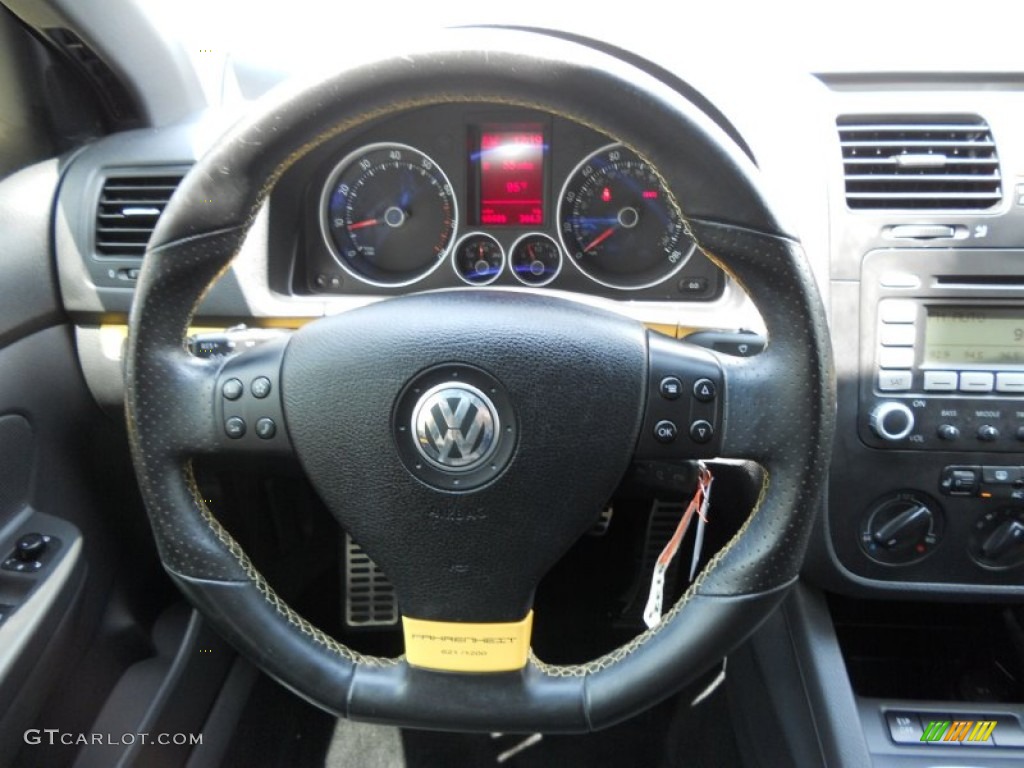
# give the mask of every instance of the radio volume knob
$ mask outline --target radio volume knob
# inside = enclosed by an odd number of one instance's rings
[[[899,441],[909,436],[914,428],[915,422],[913,413],[907,406],[899,402],[890,401],[879,404],[871,413],[869,423],[874,432],[882,439],[888,441]]]

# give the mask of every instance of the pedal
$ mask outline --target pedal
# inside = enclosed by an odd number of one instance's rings
[[[640,567],[634,583],[636,587],[632,598],[621,614],[620,621],[630,625],[637,624],[643,626],[643,615],[648,595],[648,590],[657,559],[674,533],[679,521],[686,509],[686,504],[679,502],[666,502],[655,500],[652,504],[645,537]],[[666,574],[665,595],[674,595],[677,589],[680,569],[674,564]]]
[[[399,616],[396,596],[394,588],[386,575],[353,539],[347,533],[345,537],[344,580],[343,587],[345,596],[344,605],[344,621],[349,628],[368,628],[391,627],[397,625]]]

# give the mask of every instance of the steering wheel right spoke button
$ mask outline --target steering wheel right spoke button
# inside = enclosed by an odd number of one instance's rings
[[[678,427],[674,422],[667,420],[661,420],[655,426],[654,431],[655,439],[664,444],[669,444],[675,441],[678,434]]]
[[[678,400],[682,393],[682,383],[678,377],[674,376],[667,376],[661,379],[659,386],[660,395],[667,400]]]
[[[665,461],[713,458],[719,454],[719,435],[723,406],[723,374],[715,357],[703,348],[670,338],[654,331],[648,331],[649,383],[644,430],[636,455],[636,459]]]
[[[706,444],[710,442],[714,435],[714,428],[712,424],[705,420],[696,420],[690,426],[689,432],[691,440],[699,444]]]
[[[700,378],[694,383],[693,390],[693,395],[699,402],[706,403],[713,402],[717,395],[717,388],[715,384],[711,379],[705,378]]]

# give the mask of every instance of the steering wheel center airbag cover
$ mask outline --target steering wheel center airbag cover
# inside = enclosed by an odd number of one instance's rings
[[[591,525],[628,467],[642,421],[646,380],[646,335],[641,323],[561,299],[510,292],[458,291],[396,298],[311,324],[296,334],[287,348],[282,373],[282,394],[293,445],[314,486],[340,522],[390,576],[403,600],[403,614],[424,619],[490,622],[522,620],[530,608],[536,583],[563,552]],[[468,440],[472,410],[481,404],[497,430],[490,449],[482,449],[476,433]],[[451,413],[433,407],[434,426],[441,443],[430,437],[429,450],[416,446],[414,416],[443,402]],[[466,452],[484,451],[463,475],[445,462],[462,453],[436,421],[456,430]],[[465,413],[457,413],[463,396],[468,404]]]

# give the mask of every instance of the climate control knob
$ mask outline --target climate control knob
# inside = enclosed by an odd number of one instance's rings
[[[941,540],[944,531],[945,521],[938,504],[928,496],[915,491],[904,491],[878,500],[862,521],[860,534],[862,547],[867,555],[876,561],[890,565],[900,565],[913,563],[927,556]]]
[[[1004,508],[999,510],[987,512],[975,521],[968,547],[971,556],[982,566],[993,569],[1004,569],[1019,566],[1024,562],[1024,508]]]
[[[889,401],[880,404],[872,411],[869,422],[872,429],[881,439],[888,441],[899,441],[909,436],[913,430],[915,425],[914,415],[909,407],[902,403],[893,401]]]

